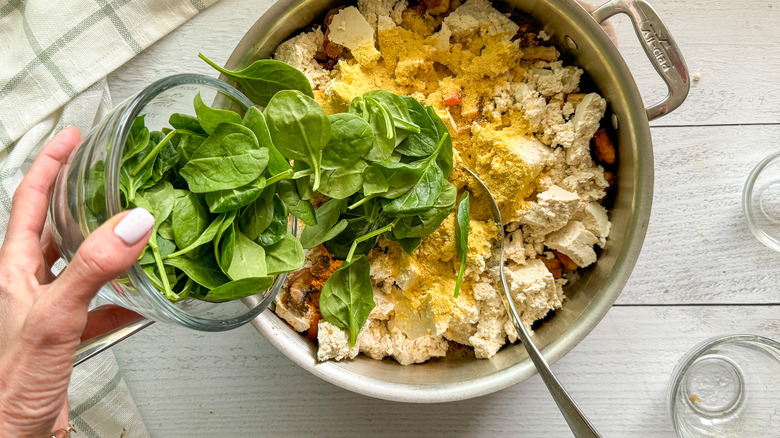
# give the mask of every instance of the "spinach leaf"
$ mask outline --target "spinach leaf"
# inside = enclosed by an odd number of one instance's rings
[[[313,190],[318,190],[320,182],[322,150],[328,143],[331,137],[330,121],[324,111],[314,99],[298,91],[280,91],[271,98],[265,110],[266,119],[273,143],[286,158],[303,161],[311,167],[314,175]]]
[[[445,182],[440,196],[432,208],[416,216],[408,217],[403,217],[393,229],[390,238],[400,243],[402,239],[413,238],[420,238],[425,237],[435,231],[452,211],[455,205],[457,194],[457,189],[450,182]]]
[[[235,300],[257,294],[266,290],[273,285],[274,277],[270,277],[247,278],[231,281],[209,291],[204,297],[200,298],[205,301],[216,302],[223,302]]]
[[[232,256],[226,272],[229,277],[234,280],[257,277],[265,277],[267,274],[265,254],[264,248],[248,238],[239,231],[235,231],[235,241],[232,251]]]
[[[346,199],[359,191],[364,183],[363,176],[363,172],[369,165],[361,159],[358,161],[335,169],[323,171],[319,192],[328,197],[338,199]]]
[[[190,161],[183,166],[180,172],[181,176],[186,180],[190,191],[197,193],[204,193],[240,187],[253,181],[261,175],[268,161],[269,157],[267,148],[259,149],[256,138],[251,130],[241,125],[224,123],[219,125],[192,155]]]
[[[274,192],[273,187],[267,187],[255,201],[241,210],[239,214],[239,228],[249,239],[254,240],[271,224],[274,216],[274,203],[273,198]]]
[[[375,105],[381,105],[388,111],[396,131],[396,146],[410,133],[416,133],[420,132],[420,127],[416,125],[410,115],[407,101],[402,96],[383,90],[372,90],[363,94],[363,99]],[[399,134],[398,130],[403,130]]]
[[[179,166],[184,166],[191,158],[195,152],[202,144],[206,139],[206,137],[194,135],[183,135],[177,146],[177,149],[179,153]]]
[[[409,136],[395,148],[395,151],[407,156],[414,157],[426,157],[434,153],[438,145],[441,136],[434,121],[429,114],[425,107],[412,97],[402,97],[408,107],[410,117],[412,122],[420,127],[420,132]]]
[[[465,192],[459,205],[457,211],[457,218],[455,232],[455,239],[457,255],[460,261],[460,266],[453,296],[457,299],[462,281],[466,266],[468,251],[468,244],[469,224],[470,208],[469,193]]]
[[[429,115],[435,124],[440,137],[440,142],[443,138],[443,144],[441,147],[436,159],[437,164],[442,170],[445,179],[449,179],[453,166],[453,150],[452,138],[447,127],[432,107],[430,106],[426,108]]]
[[[411,163],[407,166],[418,171],[419,175],[413,186],[395,200],[387,194],[382,194],[384,198],[394,200],[388,201],[383,201],[383,207],[386,212],[396,217],[414,215],[422,212],[433,206],[441,193],[444,178],[443,173],[436,162],[437,157],[445,146],[450,134],[446,134],[441,140],[435,152],[426,159]]]
[[[367,254],[375,245],[379,236],[374,235],[375,231],[382,229],[392,223],[393,219],[387,215],[382,211],[378,202],[371,200],[361,205],[360,209],[345,212],[344,215],[347,220],[347,226],[341,233],[325,242],[325,247],[337,258],[342,259],[346,259],[352,247],[353,243],[370,235],[375,236],[365,240],[361,240],[356,247],[356,254]]]
[[[374,139],[372,148],[362,157],[369,161],[383,161],[389,159],[396,145],[396,133],[392,117],[388,109],[376,101],[369,100],[364,104],[365,112],[362,117],[368,121],[374,132]],[[361,105],[356,108],[362,108]]]
[[[133,172],[136,167],[142,163],[156,145],[147,138],[144,149],[132,155],[123,162],[120,169],[120,188],[124,194],[127,202],[134,202],[136,193],[143,188],[143,187],[151,177],[153,172],[154,162],[150,161],[142,167],[140,171],[134,175]]]
[[[176,190],[175,204],[172,213],[172,225],[175,242],[177,247],[181,248],[185,248],[195,243],[198,239],[207,229],[211,221],[208,211],[195,194],[184,190]]]
[[[172,141],[167,141],[162,147],[154,160],[151,178],[155,181],[160,181],[166,172],[167,172],[177,164],[179,160],[179,153]]]
[[[242,124],[252,130],[256,137],[260,147],[267,147],[269,151],[268,171],[272,176],[286,171],[293,168],[290,164],[273,144],[263,113],[259,111],[256,107],[250,107],[247,111],[243,119]]]
[[[372,163],[364,172],[364,193],[372,193],[368,196],[380,195],[387,199],[394,199],[404,194],[416,184],[430,164],[430,160],[426,159],[410,163],[405,163],[386,161]]]
[[[313,182],[313,178],[310,174],[302,177],[295,179],[295,182],[297,190],[301,199],[306,200],[310,200],[314,195]],[[302,161],[296,161],[293,163],[293,167],[296,172],[309,170],[310,168],[307,164]]]
[[[304,74],[298,70],[280,61],[265,59],[256,61],[248,67],[239,71],[230,71],[219,66],[202,54],[198,54],[200,58],[214,68],[237,82],[246,96],[256,104],[262,107],[267,106],[272,97],[282,90],[296,90],[310,97],[314,97],[310,83]]]
[[[307,249],[313,248],[331,239],[343,231],[347,225],[347,221],[343,219],[339,221],[340,214],[346,211],[347,203],[347,199],[331,199],[318,208],[315,213],[317,222],[316,225],[305,227],[301,233],[300,239],[303,247]]]
[[[331,136],[330,140],[322,152],[322,159],[321,168],[326,169],[338,169],[356,162],[373,147],[374,133],[369,123],[357,115],[348,113],[340,113],[328,116],[331,128]]]
[[[307,225],[311,226],[317,224],[314,208],[309,200],[302,200],[297,190],[296,183],[291,180],[282,180],[277,183],[277,191],[280,198],[286,206],[289,212],[301,220]]]
[[[288,231],[280,241],[265,248],[265,259],[267,275],[275,275],[300,269],[303,265],[305,257],[301,243],[292,235]]]
[[[234,247],[235,245],[235,226],[234,221],[229,222],[225,221],[220,228],[215,237],[213,242],[214,254],[218,265],[226,274],[232,260]]]
[[[164,258],[176,250],[176,246],[174,242],[163,237],[158,233],[156,241],[161,258]],[[138,260],[139,265],[148,265],[156,262],[152,250],[147,245]]]
[[[223,190],[207,193],[205,196],[205,200],[208,206],[209,211],[213,213],[221,213],[237,209],[253,202],[259,197],[267,185],[267,181],[265,177],[261,176],[255,180],[244,186],[236,188]]]
[[[444,180],[442,172],[438,165],[433,165],[427,167],[422,175],[415,185],[400,197],[389,201],[383,200],[383,209],[387,214],[398,217],[415,215],[423,212],[431,208],[435,203],[441,194]]]
[[[371,165],[365,169],[363,173],[363,193],[365,197],[371,197],[374,195],[386,193],[389,189],[389,185],[384,173],[380,167],[380,165],[375,166]]]
[[[87,207],[93,214],[97,214],[106,208],[105,185],[106,187],[105,168],[105,162],[101,160],[97,162],[89,169],[85,187],[85,196]]]
[[[154,230],[156,234],[157,229],[170,215],[174,207],[175,201],[175,193],[172,184],[167,181],[162,181],[155,185],[138,194],[134,202],[136,206],[144,208],[154,216],[155,220]]]
[[[196,241],[184,248],[182,248],[172,254],[168,257],[176,257],[184,254],[188,254],[192,251],[201,246],[212,242],[218,234],[224,231],[222,226],[226,226],[231,223],[235,217],[235,211],[234,212],[224,213],[217,216],[209,225],[203,233],[198,237]]]
[[[175,236],[172,223],[171,216],[169,219],[162,223],[158,228],[158,234],[162,237],[166,239],[171,241],[175,241]],[[174,208],[175,210],[175,203]]]
[[[134,157],[142,151],[147,150],[149,146],[150,136],[150,131],[146,128],[144,123],[145,115],[139,115],[134,121],[127,139],[122,159],[123,164],[130,159]]]
[[[273,196],[273,204],[274,212],[272,220],[268,227],[254,240],[259,244],[266,247],[278,242],[288,233],[287,228],[288,212],[283,202],[277,196]]]
[[[199,123],[203,131],[209,134],[214,132],[218,125],[225,123],[241,124],[242,120],[241,116],[235,112],[230,110],[218,109],[210,107],[203,102],[199,92],[194,99],[194,109]]]
[[[194,259],[187,257],[179,257],[167,258],[164,262],[165,265],[177,268],[184,272],[186,275],[197,283],[207,288],[212,289],[216,288],[226,283],[230,280],[219,268],[212,252],[207,252],[204,256]]]
[[[370,277],[370,265],[368,259],[364,256],[359,256],[350,263],[344,262],[324,284],[320,297],[320,311],[324,319],[328,322],[347,331],[350,335],[350,345],[354,346],[360,331],[374,307],[373,294]]]
[[[188,130],[200,134],[206,134],[206,131],[201,127],[200,123],[197,118],[191,115],[179,113],[175,113],[170,116],[168,121],[171,126],[176,129]]]

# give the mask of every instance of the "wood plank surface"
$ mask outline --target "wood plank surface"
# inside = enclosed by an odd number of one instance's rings
[[[114,347],[126,380],[152,435],[156,437],[332,436],[345,437],[384,436],[469,437],[511,434],[518,436],[569,436],[568,429],[538,375],[497,393],[466,401],[426,405],[389,402],[354,394],[318,379],[296,366],[248,327],[225,333],[204,334],[157,324]],[[694,345],[714,335],[742,332],[780,338],[780,306],[620,306],[614,307],[588,337],[552,367],[554,371],[605,437],[667,437],[673,434],[667,408],[667,384],[677,361]]]

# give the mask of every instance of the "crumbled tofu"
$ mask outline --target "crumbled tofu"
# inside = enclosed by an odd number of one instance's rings
[[[556,185],[552,185],[546,190],[538,195],[536,203],[531,204],[529,210],[520,220],[522,223],[533,226],[535,232],[546,234],[557,230],[563,227],[579,209],[580,205],[580,199],[577,194],[566,190]]]
[[[286,41],[279,45],[274,53],[274,58],[300,70],[309,80],[313,87],[325,84],[330,78],[329,73],[319,65],[315,59],[315,55],[322,47],[324,39],[324,35],[321,29],[318,28],[311,31],[301,34]]]
[[[592,246],[598,242],[598,238],[591,232],[586,229],[580,221],[570,221],[566,226],[548,236],[546,242],[547,246],[564,254],[570,258],[580,267],[585,267],[590,265],[596,261],[597,256]]]
[[[529,329],[533,322],[546,316],[549,311],[561,307],[563,296],[563,291],[556,283],[554,277],[540,259],[529,260],[526,265],[509,264],[506,269],[506,275],[510,292],[520,313],[521,320]]]
[[[447,341],[438,336],[423,336],[412,340],[401,332],[388,330],[386,322],[374,320],[367,325],[367,329],[361,333],[360,342],[360,351],[375,360],[380,360],[389,355],[395,359],[402,365],[407,365],[424,362],[434,357],[440,357],[445,356],[449,346]]]
[[[505,224],[517,220],[525,202],[524,198],[533,192],[533,182],[543,169],[549,149],[537,140],[531,137],[515,135],[509,132],[487,129],[475,123],[472,127],[476,165],[476,170],[495,198],[500,210]]]
[[[334,15],[329,28],[330,32],[328,36],[330,41],[343,46],[350,50],[357,61],[361,64],[368,64],[378,59],[381,56],[374,46],[375,42],[374,37],[374,30],[357,8],[352,6],[343,9]]]
[[[505,15],[493,8],[488,0],[469,0],[447,16],[443,21],[449,26],[452,31],[452,35],[457,38],[471,38],[474,34],[483,35],[495,35],[504,34],[510,36],[514,36],[520,27]]]
[[[580,78],[583,72],[582,70],[571,66],[562,67],[562,62],[558,61],[550,64],[549,68],[534,68],[529,71],[529,81],[535,85],[536,89],[542,96],[549,97],[553,97],[557,95],[571,93],[578,89]]]
[[[576,136],[574,142],[568,147],[567,152],[566,163],[570,165],[575,165],[587,163],[591,162],[590,153],[590,140],[598,129],[600,121],[603,116],[606,109],[606,101],[596,93],[590,93],[584,97],[577,107],[571,122],[574,127]]]
[[[581,221],[586,229],[594,234],[599,240],[599,246],[604,247],[608,236],[611,230],[611,224],[608,217],[606,209],[600,204],[598,202],[592,201],[581,211],[577,218],[580,222]]]
[[[506,342],[506,334],[504,327],[507,316],[503,303],[498,293],[491,284],[485,282],[474,285],[474,292],[475,298],[478,298],[480,317],[476,327],[476,332],[469,339],[469,343],[474,349],[476,357],[481,358],[488,358],[493,356]]]
[[[486,0],[468,0],[444,17],[408,10],[408,0],[358,0],[357,9],[349,6],[334,15],[328,39],[350,50],[351,55],[338,60],[331,72],[326,71],[312,58],[322,46],[322,31],[310,31],[283,44],[275,56],[301,69],[311,80],[315,97],[328,114],[345,111],[353,98],[375,88],[409,96],[434,109],[448,127],[452,137],[454,167],[450,180],[459,190],[471,187],[463,166],[475,170],[497,199],[504,223],[504,253],[510,290],[526,327],[561,306],[564,286],[573,273],[555,279],[540,257],[553,258],[551,248],[561,252],[583,268],[596,261],[595,244],[604,247],[611,226],[606,210],[599,203],[609,187],[602,168],[591,159],[590,142],[606,109],[606,101],[596,93],[586,94],[579,89],[583,71],[560,61],[560,53],[543,30],[533,45],[515,37],[519,27]],[[390,356],[405,366],[445,355],[450,341],[473,347],[477,358],[490,358],[508,342],[515,342],[518,336],[503,306],[502,296],[486,271],[486,260],[498,235],[486,200],[472,190],[469,245],[465,272],[458,299],[452,296],[459,266],[454,240],[455,214],[451,214],[410,256],[397,243],[381,238],[369,255],[375,305],[354,347],[350,348],[346,333],[331,325],[320,324],[320,359],[349,359],[359,352],[378,360]],[[276,311],[297,329],[308,328],[310,319],[278,304]]]
[[[519,228],[511,232],[507,232],[504,238],[504,253],[505,259],[518,264],[525,264],[526,259],[523,235],[522,229]]]
[[[365,18],[368,24],[374,28],[376,28],[379,17],[389,17],[397,15],[394,10],[396,6],[397,0],[358,0],[357,5],[360,12]]]
[[[357,356],[360,351],[360,335],[354,347],[350,347],[349,333],[330,323],[324,320],[320,320],[318,326],[318,335],[317,337],[319,346],[317,356],[318,360],[323,361],[331,359],[338,360],[351,359]]]

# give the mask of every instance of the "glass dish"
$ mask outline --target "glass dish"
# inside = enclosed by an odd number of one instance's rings
[[[753,335],[729,335],[709,339],[696,346],[681,359],[673,372],[669,387],[669,408],[676,434],[680,437],[751,437],[755,436],[770,437],[780,437],[780,416],[776,415],[780,394],[780,344],[770,339]]]
[[[750,230],[758,240],[768,247],[780,252],[780,151],[767,157],[758,164],[750,173],[744,187],[742,202],[748,225]]]
[[[253,104],[250,100],[230,85],[209,76],[190,74],[180,74],[161,79],[118,105],[87,134],[82,143],[59,173],[50,203],[49,218],[56,246],[63,258],[70,261],[85,238],[102,223],[122,210],[120,204],[119,175],[123,151],[131,127],[137,116],[144,114],[146,126],[152,131],[167,127],[170,114],[177,113],[194,115],[193,98],[200,92],[204,102],[213,102],[214,107],[229,107],[242,113]],[[150,282],[137,263],[124,274],[100,289],[99,295],[111,302],[134,311],[152,320],[168,322],[203,331],[220,331],[235,328],[250,321],[265,309],[282,286],[286,275],[278,275],[271,288],[248,299],[218,303],[189,299],[174,304],[167,300]],[[106,196],[95,196],[102,191]],[[296,225],[293,219],[293,234]]]

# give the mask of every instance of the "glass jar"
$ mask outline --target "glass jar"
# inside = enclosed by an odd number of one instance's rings
[[[214,107],[229,108],[241,113],[254,104],[236,89],[212,77],[193,74],[179,74],[159,80],[117,106],[90,131],[59,173],[50,202],[49,217],[56,247],[66,261],[72,260],[78,248],[88,235],[109,218],[121,212],[119,181],[123,153],[130,129],[138,116],[145,113],[145,124],[151,131],[170,126],[167,121],[173,112],[194,115],[193,99],[199,92],[204,102],[211,102]],[[285,275],[278,275],[273,284],[267,291],[236,301],[215,303],[188,298],[174,304],[165,298],[149,280],[137,262],[126,272],[101,288],[99,295],[108,301],[134,311],[149,319],[177,324],[202,331],[220,331],[235,328],[248,322],[264,310],[273,299],[284,281]],[[295,235],[295,219],[291,224]]]

